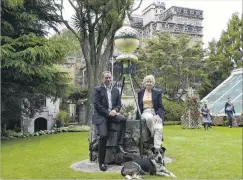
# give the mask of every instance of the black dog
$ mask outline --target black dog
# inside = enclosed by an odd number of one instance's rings
[[[164,153],[166,149],[166,148],[162,147],[158,149],[152,148],[152,156],[148,158],[137,160],[139,161],[132,161],[124,163],[123,167],[120,173],[128,179],[140,179],[143,177],[140,175],[146,175],[144,174],[167,176],[176,177],[174,174],[166,170],[164,160]]]

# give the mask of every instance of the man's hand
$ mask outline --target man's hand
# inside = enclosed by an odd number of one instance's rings
[[[117,115],[117,114],[116,110],[111,110],[109,114],[109,116],[113,117]]]

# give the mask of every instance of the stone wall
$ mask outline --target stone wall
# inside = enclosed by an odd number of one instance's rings
[[[225,125],[225,120],[227,120],[227,117],[225,116],[216,116],[213,118],[213,122],[212,123],[216,126],[225,126],[226,124]],[[243,126],[243,115],[239,116],[234,116],[233,121],[233,127]]]
[[[137,159],[140,158],[140,153],[139,149],[140,145],[140,124],[139,120],[128,120],[124,142],[124,149],[127,150],[134,150],[137,152],[135,153],[130,153],[126,155],[123,154],[118,151],[116,141],[117,143],[117,130],[119,129],[119,125],[113,123],[109,125],[109,138],[107,144],[106,158],[105,161],[108,164],[121,164],[124,162]],[[146,125],[145,121],[142,122],[143,126],[142,136],[143,140],[143,157],[148,157],[146,156],[150,155],[150,150],[153,146],[153,138],[151,138],[149,130]],[[92,139],[92,144],[90,147],[89,155],[91,161],[97,161],[98,140],[96,134],[96,128],[93,126],[91,131],[92,135],[90,133],[90,139]]]

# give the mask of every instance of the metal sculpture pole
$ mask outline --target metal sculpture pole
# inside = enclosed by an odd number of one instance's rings
[[[138,111],[139,117],[139,121],[140,125],[139,123],[140,131],[140,148],[139,146],[140,156],[142,159],[143,155],[143,139],[142,132],[143,128],[142,125],[141,112],[139,108],[137,98],[136,100],[136,95],[133,83],[133,80],[140,89],[141,89],[139,85],[133,77],[132,78],[131,72],[129,66],[127,67],[129,68],[124,69],[123,67],[123,70],[120,75],[116,81],[113,85],[114,86],[116,86],[117,82],[122,79],[121,93],[120,96],[122,96],[123,89],[125,84],[125,75],[128,74],[129,78],[129,80],[131,87],[136,106]],[[130,61],[129,64],[131,65]]]
[[[142,127],[141,114],[136,97],[133,82],[131,75],[131,71],[129,68],[131,64],[135,62],[139,59],[133,54],[131,53],[135,50],[136,50],[139,45],[139,43],[138,32],[130,26],[129,20],[127,15],[126,17],[123,25],[120,29],[119,28],[115,34],[114,38],[115,48],[122,52],[116,59],[117,62],[121,62],[123,67],[121,74],[118,79],[115,83],[114,86],[123,77],[121,91],[121,95],[122,97],[123,86],[124,88],[125,78],[127,74],[129,77],[131,87],[134,99],[139,113],[140,127],[140,155],[142,158],[143,154],[143,148]]]
[[[143,140],[142,129],[142,125],[141,112],[139,107],[138,104],[137,100],[135,96],[135,92],[132,79],[131,74],[129,74],[130,82],[134,98],[138,111],[139,115],[140,127],[140,157],[143,158]]]

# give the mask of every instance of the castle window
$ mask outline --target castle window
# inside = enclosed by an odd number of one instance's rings
[[[42,107],[46,107],[46,97],[45,97],[41,95],[35,100],[36,107],[37,106]]]
[[[40,103],[42,107],[46,107],[46,99],[47,98],[43,97],[40,99]]]
[[[188,31],[188,26],[185,26],[184,29],[184,31]]]

